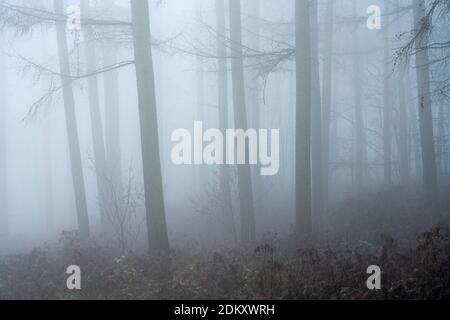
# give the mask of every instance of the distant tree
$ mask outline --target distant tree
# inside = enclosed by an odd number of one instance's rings
[[[366,161],[365,156],[365,141],[364,110],[364,106],[362,96],[363,93],[361,83],[361,66],[360,41],[359,30],[360,26],[358,23],[354,28],[353,42],[352,40],[353,47],[352,49],[355,55],[352,60],[353,64],[353,83],[352,81],[354,96],[354,102],[355,132],[354,130],[355,138],[355,175],[356,189],[359,190],[363,186],[364,178],[364,165]],[[356,17],[358,10],[358,0],[353,0],[353,13]]]
[[[223,57],[218,59],[217,85],[218,89],[218,104],[219,126],[221,131],[224,132],[229,126],[229,112],[228,89],[228,65],[226,40],[225,9],[225,0],[216,0],[216,20],[218,37],[217,38],[217,57]],[[224,218],[234,230],[235,226],[231,195],[230,180],[230,171],[228,166],[221,166],[220,169],[219,178],[222,212]]]
[[[310,2],[311,10],[311,91],[311,126],[311,146],[312,168],[312,206],[313,214],[319,219],[321,218],[323,209],[323,170],[322,161],[323,154],[322,141],[322,109],[321,88],[320,65],[319,42],[318,0],[314,0]]]
[[[231,56],[233,99],[235,122],[236,128],[246,130],[248,129],[248,125],[246,103],[246,97],[244,81],[243,51],[242,46],[242,32],[241,9],[241,4],[240,0],[230,0],[230,24]],[[255,239],[256,234],[253,192],[250,165],[238,165],[238,183],[241,223],[241,236],[244,243]],[[246,148],[246,157],[249,158],[249,149],[247,143]]]
[[[383,28],[383,95],[384,99],[383,106],[383,126],[384,168],[384,181],[386,185],[390,185],[392,181],[392,112],[393,106],[391,88],[392,68],[390,50],[391,47],[390,42],[390,28],[389,17],[385,17],[386,22]],[[384,1],[386,11],[389,11],[389,0]]]
[[[100,214],[102,218],[104,228],[105,211],[109,209],[107,206],[107,197],[105,183],[102,178],[102,172],[105,172],[106,168],[105,141],[104,143],[103,124],[100,109],[98,78],[96,74],[87,78],[88,86],[88,94],[90,111],[91,127],[94,155],[94,165],[96,169],[96,178],[100,208]],[[92,42],[94,37],[94,28],[90,25],[84,25],[83,30],[85,43],[84,44],[84,51],[86,63],[86,73],[94,73],[97,69],[97,59],[95,43]],[[89,0],[81,0],[81,11],[83,16],[87,21],[91,16],[91,5]]]
[[[7,104],[6,97],[6,79],[5,60],[5,56],[0,53],[0,238],[4,238],[8,236],[9,232],[8,210],[7,179],[7,166],[6,159],[7,155],[6,144],[7,139],[6,138],[7,133],[6,124],[6,108]]]
[[[423,179],[423,183],[425,190],[430,191],[436,198],[438,195],[437,172],[433,130],[432,107],[430,81],[430,63],[428,53],[428,43],[426,31],[417,33],[415,40],[415,50],[416,64],[419,116],[422,157]],[[414,22],[416,30],[420,30],[425,25],[431,23],[426,14],[425,2],[422,0],[413,0]]]
[[[295,181],[296,209],[296,231],[298,236],[309,235],[312,231],[311,202],[311,96],[311,39],[310,8],[309,1],[295,1],[295,22],[296,66],[296,108],[297,112],[296,117],[296,177]]]
[[[325,22],[324,41],[324,53],[323,72],[323,83],[322,92],[323,96],[322,103],[322,127],[323,131],[322,136],[323,140],[322,147],[323,148],[322,155],[322,174],[323,178],[322,191],[322,198],[325,206],[328,206],[329,184],[329,171],[330,149],[330,130],[332,91],[333,65],[333,55],[334,27],[333,23],[334,19],[334,0],[327,0],[326,3]]]
[[[67,132],[68,138],[71,167],[76,206],[79,232],[82,239],[88,239],[90,232],[89,220],[88,213],[84,181],[78,132],[77,123],[75,112],[75,103],[72,85],[66,30],[66,22],[58,21],[56,24],[56,30],[61,82],[62,84]],[[55,13],[59,15],[63,15],[63,1],[59,0],[54,0],[54,5]]]

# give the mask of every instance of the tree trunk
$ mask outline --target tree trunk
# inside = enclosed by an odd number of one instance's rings
[[[365,140],[363,110],[362,95],[361,82],[361,58],[359,53],[360,47],[359,42],[358,25],[355,29],[353,44],[354,57],[353,58],[353,73],[354,100],[355,104],[354,108],[355,124],[355,170],[356,190],[360,191],[363,184],[364,163],[365,161],[364,156]],[[357,15],[357,0],[353,0],[353,12],[356,17]]]
[[[391,84],[391,66],[390,59],[391,61],[390,52],[390,32],[388,17],[385,17],[386,22],[383,29],[383,42],[384,56],[383,61],[384,75],[383,88],[384,96],[383,119],[383,135],[384,157],[384,182],[388,187],[392,182],[392,166],[391,162],[392,158],[391,122],[392,107]],[[388,10],[389,6],[387,0],[385,0],[385,10]]]
[[[296,230],[298,236],[309,235],[312,231],[311,206],[311,104],[311,58],[309,1],[295,1],[295,23],[296,27],[295,31],[296,43],[296,107],[297,111],[296,118],[296,200]]]
[[[6,108],[7,104],[6,97],[6,80],[5,57],[1,52],[0,55],[0,239],[8,237],[9,233],[8,208],[8,203],[7,170],[7,158],[6,137],[7,133],[6,126]]]
[[[218,36],[217,39],[217,53],[218,57],[223,57],[218,59],[218,80],[218,96],[219,118],[219,124],[221,132],[225,132],[229,125],[228,116],[228,68],[227,51],[225,40],[226,31],[225,20],[225,7],[224,0],[216,0],[216,19]],[[228,166],[224,165],[220,167],[220,190],[222,206],[222,213],[224,218],[229,222],[235,242],[237,244],[237,236],[232,205],[230,185],[230,174]]]
[[[241,15],[241,5],[240,0],[230,0],[230,25],[232,65],[233,100],[234,108],[235,124],[236,128],[245,130],[249,129],[248,128],[245,91],[243,63],[242,40]],[[240,208],[241,220],[241,232],[242,240],[246,242],[254,240],[256,235],[255,224],[253,195],[252,186],[250,164],[238,165],[238,184]],[[249,148],[247,144],[246,149],[246,154],[248,159]]]
[[[57,22],[56,27],[57,41],[60,69],[63,90],[66,124],[68,139],[71,169],[77,212],[78,226],[81,238],[86,240],[89,236],[90,230],[85,190],[82,164],[76,117],[75,112],[75,106],[74,95],[72,86],[68,47],[65,22]],[[64,15],[63,5],[63,1],[59,0],[54,0],[54,7],[56,14]]]
[[[408,116],[406,102],[405,70],[405,68],[401,67],[397,74],[398,76],[397,80],[399,87],[399,144],[398,148],[399,156],[399,168],[400,178],[403,184],[407,183],[410,177],[410,166],[408,144]]]
[[[432,194],[436,200],[438,196],[437,174],[432,117],[432,107],[430,91],[430,77],[429,62],[426,36],[420,35],[415,42],[417,82],[419,107],[418,111],[419,115],[421,148],[422,152],[423,184],[424,189]],[[418,28],[425,13],[425,4],[423,0],[414,0],[413,6],[415,27]]]
[[[105,216],[110,209],[107,205],[107,196],[105,184],[107,178],[106,165],[106,159],[103,132],[103,125],[100,110],[99,95],[98,80],[97,76],[90,76],[88,79],[88,93],[92,136],[94,156],[94,161],[98,194],[100,214],[102,221],[102,228],[106,227],[107,220]],[[83,26],[85,44],[84,51],[86,62],[86,69],[87,73],[91,73],[95,72],[97,68],[96,57],[95,44],[90,42],[93,40],[93,28],[89,25]],[[90,9],[90,0],[82,0],[81,5],[81,11],[85,20],[91,18]],[[107,110],[106,115],[109,112],[107,104]],[[115,93],[109,92],[110,95]]]
[[[133,27],[135,64],[139,107],[141,137],[142,157],[144,177],[144,187],[148,237],[150,251],[155,252],[169,252],[169,244],[165,213],[165,208],[162,181],[157,114],[154,73],[153,69],[150,26],[148,0],[131,0],[132,21]]]
[[[323,184],[322,169],[322,116],[320,71],[319,58],[319,37],[318,6],[318,0],[313,0],[311,3],[311,72],[311,86],[312,94],[311,99],[312,117],[311,121],[312,125],[311,156],[312,154],[312,207],[313,215],[320,221],[322,215],[323,203],[322,195],[323,191],[322,182]]]
[[[323,178],[322,193],[322,199],[324,206],[328,206],[329,190],[329,175],[330,145],[331,106],[332,90],[333,64],[333,39],[334,7],[334,0],[327,0],[326,7],[326,20],[324,57],[323,74],[323,90],[322,113],[322,127],[323,131],[322,136],[323,140],[322,147],[323,148],[322,155],[323,160],[322,163],[322,174]]]

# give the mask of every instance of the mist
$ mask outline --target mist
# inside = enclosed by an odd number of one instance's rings
[[[270,246],[287,256],[306,248],[342,250],[354,246],[375,256],[392,240],[401,248],[410,251],[424,232],[440,232],[446,254],[450,253],[448,237],[450,212],[450,66],[450,8],[446,0],[278,0],[183,0],[151,0],[11,1],[0,1],[0,259],[14,271],[13,257],[25,257],[34,250],[47,250],[58,256],[50,265],[86,265],[105,255],[105,259],[170,256],[184,267],[193,259],[215,259],[256,255]],[[292,293],[284,297],[277,290],[265,288],[266,293],[242,294],[240,298],[308,298]],[[202,294],[187,293],[180,298],[236,298],[233,294],[206,291]],[[13,291],[0,293],[0,299],[33,295]],[[157,281],[176,276],[171,273],[153,275]],[[72,257],[74,246],[85,253],[83,258]],[[449,288],[443,284],[440,298],[449,296]],[[32,298],[49,298],[38,291]],[[323,293],[318,298],[340,298]],[[86,296],[100,298],[90,290]],[[168,266],[162,257],[161,270]],[[370,265],[361,264],[361,273]]]

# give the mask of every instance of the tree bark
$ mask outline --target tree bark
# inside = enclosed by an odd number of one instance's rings
[[[56,27],[57,41],[61,78],[63,90],[64,105],[70,157],[71,169],[77,212],[78,226],[81,238],[86,240],[89,236],[90,230],[88,212],[87,207],[83,171],[78,133],[77,122],[75,112],[75,106],[74,95],[72,86],[68,47],[67,43],[66,26],[64,22],[57,22]],[[63,1],[59,0],[54,0],[54,7],[56,14],[64,15],[63,5]]]
[[[161,164],[159,144],[158,122],[155,89],[155,83],[152,56],[150,25],[148,0],[131,0],[131,4],[133,31],[135,64],[139,107],[141,136],[142,158],[144,177],[144,187],[148,237],[150,251],[155,252],[168,252],[170,248],[169,244],[166,220],[162,181]]]

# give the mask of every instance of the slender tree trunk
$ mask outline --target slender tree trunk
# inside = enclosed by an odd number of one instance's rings
[[[412,146],[414,159],[415,177],[420,180],[422,176],[422,159],[421,152],[420,139],[419,119],[416,108],[411,108],[410,117],[410,122],[409,120],[411,131],[411,136]]]
[[[322,185],[323,192],[322,199],[324,206],[328,206],[329,184],[329,171],[330,149],[330,132],[332,87],[333,67],[333,44],[334,36],[333,38],[334,10],[334,0],[327,0],[326,4],[325,37],[324,59],[323,72],[323,90],[322,113],[322,127],[323,131],[322,136],[323,140],[322,147],[323,148],[322,155],[323,159],[322,164],[323,187]]]
[[[406,102],[405,72],[405,70],[402,66],[401,69],[397,72],[398,77],[397,79],[399,87],[399,148],[399,171],[401,180],[403,184],[407,183],[410,177],[410,166],[408,144],[408,116]]]
[[[65,114],[70,156],[71,168],[77,213],[79,233],[83,240],[89,238],[90,229],[85,190],[82,164],[76,117],[75,112],[75,103],[70,74],[69,52],[68,48],[65,22],[57,22],[56,27],[58,52],[63,92]],[[54,0],[54,7],[56,14],[64,15],[63,5],[63,1],[59,0]]]
[[[406,66],[400,66],[397,72],[397,79],[399,91],[398,90],[399,98],[399,117],[398,122],[399,130],[398,149],[399,167],[399,171],[401,182],[405,185],[409,181],[410,177],[411,168],[410,159],[409,140],[408,131],[408,114],[406,102],[406,96],[407,98],[406,89]],[[399,22],[400,20],[400,12],[396,15]],[[400,2],[401,1],[397,0],[395,5],[400,6]]]
[[[438,124],[438,135],[440,138],[440,146],[439,151],[440,149],[439,163],[440,163],[439,167],[439,171],[442,175],[447,173],[447,138],[447,130],[445,125],[446,113],[444,108],[444,104],[441,103],[439,107]]]
[[[99,95],[98,80],[97,76],[92,76],[88,78],[88,95],[90,111],[90,115],[92,136],[94,156],[94,161],[96,177],[100,214],[103,228],[105,228],[106,223],[106,212],[110,209],[107,205],[107,195],[105,185],[107,172],[106,171],[106,159],[103,132],[103,127],[100,110]],[[91,42],[93,39],[93,30],[92,26],[86,25],[83,27],[85,43],[84,50],[87,73],[95,72],[97,68],[95,44]],[[90,7],[90,0],[81,0],[81,11],[85,19],[91,18]],[[112,91],[108,94],[114,94]]]
[[[169,252],[169,244],[166,220],[162,181],[160,152],[159,145],[158,122],[155,89],[155,84],[152,55],[148,0],[131,0],[132,21],[133,25],[134,47],[135,64],[140,118],[141,141],[144,179],[144,187],[149,247],[151,252]]]
[[[204,127],[206,127],[205,118],[205,75],[202,58],[199,55],[196,59],[196,80],[197,100],[196,121],[203,121]],[[208,183],[207,178],[207,172],[204,166],[200,165],[195,167],[196,173],[196,182],[195,182],[197,194],[201,196],[205,190],[204,187]],[[201,22],[203,18],[202,7],[203,0],[196,0],[196,5],[195,9],[196,13],[196,18],[198,21],[198,30],[200,31],[202,27]]]
[[[364,158],[365,138],[364,129],[363,106],[362,99],[361,76],[361,58],[359,52],[360,48],[359,41],[359,26],[355,28],[353,44],[353,50],[355,55],[353,58],[353,81],[355,105],[354,109],[355,123],[355,172],[356,190],[360,190],[364,182],[364,164],[365,160]],[[357,16],[357,0],[353,0],[353,10],[354,16]]]
[[[235,124],[236,128],[247,130],[248,127],[245,92],[243,62],[242,40],[241,15],[241,5],[240,0],[230,0],[230,25],[232,64],[233,101],[234,107]],[[242,240],[246,242],[254,240],[256,235],[255,224],[253,195],[250,165],[238,165],[238,184],[240,208],[241,220],[241,232]],[[249,149],[246,145],[246,154],[248,159],[248,153]]]
[[[218,86],[219,125],[221,132],[225,132],[229,125],[228,116],[228,68],[227,51],[226,43],[225,8],[224,0],[216,0],[216,19],[218,36],[217,45],[217,54],[219,58],[218,63],[218,72],[217,76]],[[222,212],[223,216],[229,223],[233,233],[235,243],[237,244],[237,235],[233,212],[230,185],[230,174],[228,166],[220,166],[220,190],[222,206]]]
[[[311,83],[312,94],[311,98],[312,118],[311,122],[312,126],[311,154],[312,156],[312,207],[313,215],[320,221],[322,214],[323,203],[322,194],[323,187],[322,186],[323,181],[322,172],[322,110],[321,89],[319,57],[319,37],[318,6],[318,0],[314,0],[310,2],[311,4],[311,77],[312,85]]]
[[[7,153],[6,142],[7,144],[6,115],[7,104],[6,97],[6,80],[5,57],[1,52],[0,55],[0,240],[2,237],[6,238],[9,234],[8,207],[8,203],[7,172]]]
[[[426,36],[420,35],[416,40],[415,46],[416,52],[416,63],[417,81],[419,108],[420,135],[422,155],[423,181],[424,189],[430,192],[437,200],[438,194],[437,174],[432,117],[432,107],[430,91],[430,77],[429,62]],[[418,27],[420,24],[425,12],[425,4],[423,0],[414,0],[413,6],[415,27]]]
[[[258,130],[260,127],[260,92],[261,90],[260,81],[256,72],[249,72],[250,79],[249,92],[250,97],[249,102],[250,119],[249,122],[252,128]],[[251,30],[251,35],[249,36],[248,43],[249,47],[257,51],[261,50],[260,49],[260,36],[261,26],[259,21],[261,13],[261,4],[260,0],[250,0],[249,3],[249,14],[250,16],[248,26],[249,30]]]
[[[312,233],[311,204],[311,64],[310,21],[309,1],[295,1],[295,22],[296,28],[295,32],[296,42],[296,108],[297,110],[296,119],[296,215],[297,219],[296,224],[296,229],[298,236],[306,235]]]
[[[261,85],[259,76],[257,72],[250,70],[248,72],[248,83],[247,81],[249,99],[247,99],[249,104],[248,109],[249,125],[256,130],[259,130],[261,126],[261,114],[260,110],[261,106]],[[248,19],[247,27],[250,32],[247,42],[248,46],[254,50],[259,51],[260,49],[260,42],[261,23],[260,19],[261,11],[261,0],[250,0],[248,4]],[[260,212],[262,203],[260,201],[263,194],[262,188],[263,180],[260,175],[260,165],[255,165],[252,169],[253,188],[255,199],[255,210]]]
[[[392,107],[391,84],[391,66],[390,59],[391,61],[390,52],[390,34],[389,21],[384,24],[383,38],[384,58],[383,57],[384,79],[384,90],[383,88],[384,96],[383,119],[383,135],[384,157],[384,181],[385,185],[391,185],[392,181],[392,136],[391,123]],[[387,0],[385,0],[385,10],[388,10],[389,6]],[[389,19],[385,17],[386,22]]]

